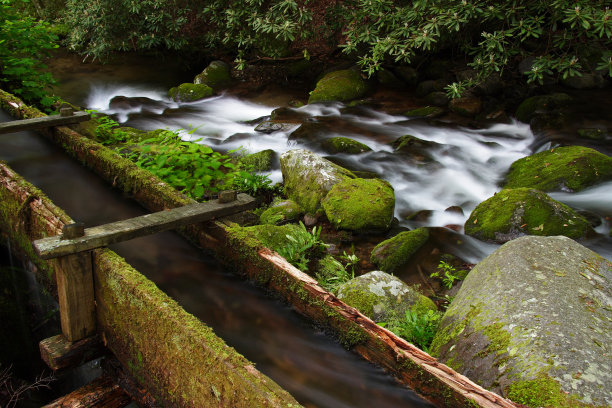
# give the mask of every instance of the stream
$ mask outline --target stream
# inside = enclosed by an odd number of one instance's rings
[[[374,172],[391,183],[396,195],[396,214],[400,227],[434,226],[445,250],[470,263],[477,263],[498,247],[464,236],[462,226],[475,206],[495,193],[511,163],[517,159],[555,145],[556,137],[534,135],[528,125],[515,121],[476,129],[451,123],[433,123],[363,106],[349,107],[342,104],[308,105],[295,109],[306,121],[319,124],[323,130],[314,140],[293,139],[291,134],[299,126],[266,134],[253,130],[257,123],[291,100],[305,97],[303,90],[275,89],[244,97],[225,94],[192,103],[175,103],[167,98],[167,89],[182,82],[190,82],[193,75],[148,60],[106,65],[82,64],[73,57],[65,57],[51,64],[59,83],[57,93],[69,101],[111,115],[124,125],[149,130],[164,128],[179,130],[185,140],[196,140],[224,152],[239,149],[249,154],[269,148],[280,154],[293,148],[306,148],[355,170]],[[169,232],[116,245],[111,247],[190,312],[212,327],[219,336],[256,364],[259,369],[286,389],[301,403],[308,407],[429,407],[408,389],[399,385],[381,370],[347,351],[284,304],[269,298],[263,291],[225,271],[174,233]],[[0,158],[41,189],[73,218],[91,226],[144,214],[141,208],[123,198],[92,174],[67,158],[59,149],[30,131],[15,135],[0,135]],[[612,239],[609,235],[612,212],[612,183],[605,183],[575,194],[555,193],[550,196],[573,207],[592,211],[602,222],[597,228],[598,236],[582,243],[612,261]],[[394,154],[391,142],[406,133],[432,143],[429,160],[416,162],[410,157]],[[333,136],[349,137],[368,145],[372,151],[356,155],[337,154],[331,157],[320,146],[320,141]],[[278,163],[269,176],[276,182],[282,179]],[[610,147],[604,140],[599,150],[611,155]],[[110,103],[117,96],[130,103]],[[0,112],[0,121],[10,120],[5,113]],[[447,211],[458,206],[463,211]]]

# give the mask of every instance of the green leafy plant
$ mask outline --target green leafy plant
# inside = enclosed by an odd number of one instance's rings
[[[46,57],[51,49],[57,48],[57,38],[50,30],[48,24],[25,15],[23,11],[28,1],[24,0],[0,0],[0,85],[4,88],[24,99],[27,103],[35,103],[48,110],[57,99],[50,95],[50,88],[55,82],[51,74],[45,71],[46,67],[41,58]]]
[[[286,235],[287,240],[284,246],[278,250],[279,254],[285,258],[289,262],[304,272],[308,270],[309,257],[315,255],[325,249],[327,246],[320,238],[320,228],[313,227],[312,232],[308,232],[308,231],[302,222],[299,222],[300,227],[294,233]]]
[[[255,196],[269,191],[273,191],[272,181],[268,175],[250,171],[239,170],[235,174],[233,181],[234,188],[250,195]]]
[[[464,273],[464,271],[457,271],[457,269],[453,266],[444,261],[440,261],[437,271],[430,274],[430,277],[439,278],[446,287],[450,289],[456,281],[462,279],[462,272]]]
[[[403,319],[392,319],[388,322],[380,324],[399,336],[412,343],[428,353],[429,347],[437,330],[442,317],[442,313],[438,311],[430,310],[421,313],[411,310],[407,310]]]
[[[114,120],[110,117],[100,114],[94,110],[87,110],[88,113],[92,114],[92,119],[96,122],[95,135],[98,141],[104,145],[115,145],[127,142],[129,137],[127,133],[119,129],[120,127],[119,123]]]
[[[358,265],[359,259],[354,255],[347,255],[346,252],[340,258],[349,261],[343,265],[343,264],[330,255],[323,258],[319,261],[318,270],[315,275],[315,277],[321,286],[332,293],[337,293],[339,287],[355,277],[354,270],[357,263]]]

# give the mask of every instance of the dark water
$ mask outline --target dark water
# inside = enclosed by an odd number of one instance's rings
[[[256,364],[258,368],[290,392],[301,403],[310,407],[424,407],[429,405],[418,398],[413,392],[398,384],[381,370],[342,348],[338,343],[314,327],[289,307],[268,297],[263,291],[229,274],[174,233],[168,232],[116,245],[114,249],[190,312],[212,327],[228,343]],[[91,226],[144,214],[139,206],[125,199],[90,172],[68,158],[55,146],[29,131],[10,135],[0,135],[0,159],[7,161],[12,168],[41,189],[74,219]],[[0,121],[6,121],[8,116],[0,111]]]

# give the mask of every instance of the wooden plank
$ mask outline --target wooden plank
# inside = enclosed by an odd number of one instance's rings
[[[67,395],[61,397],[42,408],[112,408],[122,408],[126,406],[131,402],[131,398],[122,390],[118,384],[114,382],[111,378],[105,376],[99,378]]]
[[[95,334],[96,324],[92,264],[92,252],[84,252],[57,258],[53,260],[56,275],[62,333],[68,341],[74,342]]]
[[[90,120],[92,116],[88,113],[79,111],[70,116],[65,116],[55,115],[36,118],[26,119],[0,123],[0,134],[11,133],[27,130],[30,130],[63,125],[74,124]]]
[[[39,344],[40,353],[43,360],[52,370],[56,371],[76,367],[86,362],[102,356],[106,354],[107,350],[101,343],[99,336],[91,336],[75,342],[70,342],[61,334],[42,340]]]
[[[33,245],[39,256],[44,259],[48,259],[102,247],[115,243],[171,229],[190,224],[211,220],[254,208],[256,200],[246,194],[238,194],[237,200],[229,203],[221,204],[217,200],[189,205],[116,222],[100,226],[85,229],[85,236],[72,239],[63,239],[59,236],[34,241]]]

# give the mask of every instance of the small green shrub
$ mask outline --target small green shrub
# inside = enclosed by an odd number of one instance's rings
[[[97,140],[104,145],[116,145],[128,141],[128,134],[118,129],[120,127],[119,123],[114,120],[110,117],[100,114],[94,110],[87,110],[88,113],[92,114],[92,119],[96,122],[95,135]]]
[[[233,187],[238,190],[253,196],[257,196],[266,192],[274,191],[272,181],[267,174],[261,174],[251,171],[238,170],[235,174],[233,181]]]
[[[336,294],[340,286],[347,282],[355,277],[354,271],[355,267],[359,260],[355,255],[348,255],[344,251],[344,255],[339,258],[348,261],[344,265],[330,255],[321,259],[318,266],[319,267],[315,277],[320,285],[327,290],[335,294]]]
[[[437,330],[442,317],[442,313],[438,311],[430,310],[421,313],[411,310],[407,310],[403,319],[393,319],[388,322],[379,324],[384,326],[397,335],[412,343],[428,353],[429,347]]]
[[[461,280],[463,275],[465,277],[465,271],[459,271],[453,266],[444,261],[440,261],[437,271],[430,274],[430,278],[431,277],[439,278],[446,287],[450,289],[457,280]]]
[[[308,232],[308,231],[302,222],[299,222],[300,228],[295,231],[294,233],[286,235],[287,240],[285,246],[279,248],[278,253],[293,265],[302,271],[306,272],[308,269],[308,264],[310,256],[318,255],[318,253],[325,249],[327,246],[320,238],[320,230],[316,226],[312,228],[312,233]]]

